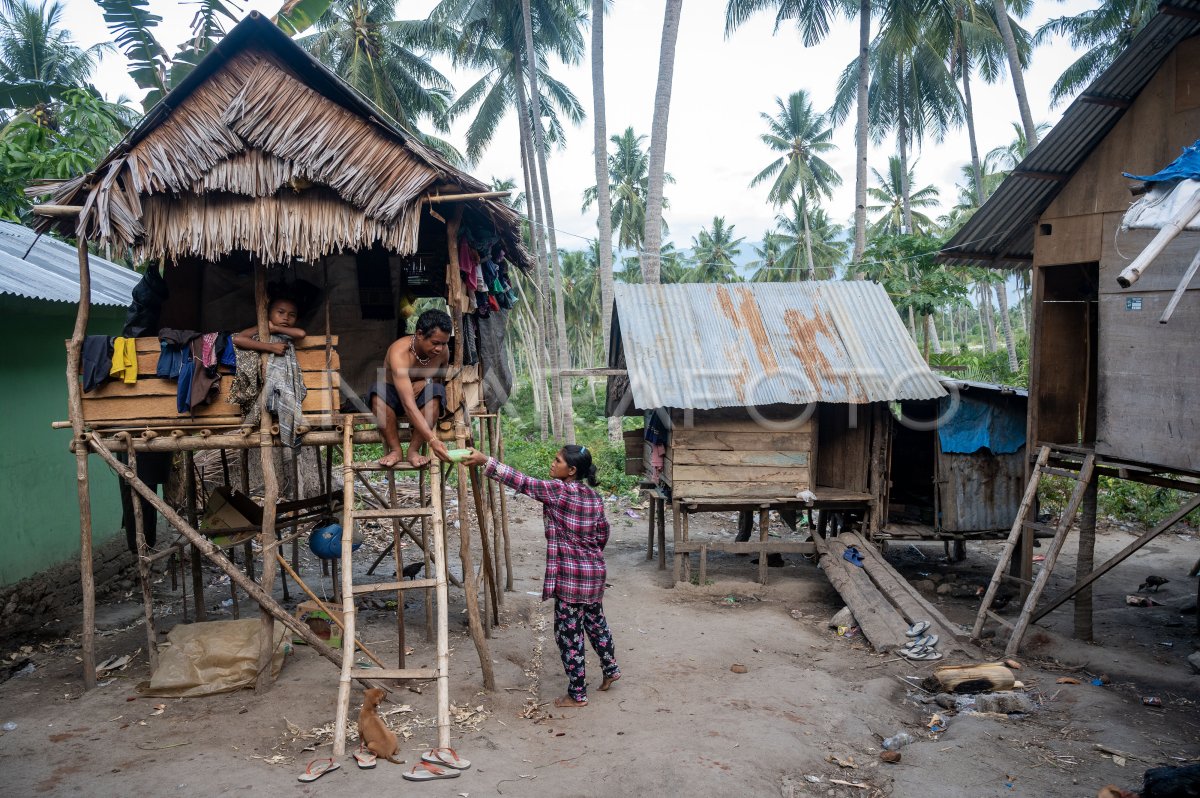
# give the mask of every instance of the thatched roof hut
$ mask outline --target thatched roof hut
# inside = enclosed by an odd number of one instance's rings
[[[368,249],[377,243],[396,255],[415,254],[429,198],[441,194],[487,193],[489,186],[450,165],[299,47],[268,20],[255,12],[239,23],[189,75],[161,101],[91,173],[48,187],[54,204],[84,207],[76,220],[40,220],[39,230],[54,226],[118,251],[131,249],[137,257],[173,261],[190,256],[212,262],[237,251],[248,252],[265,264],[285,264],[294,258],[309,261],[341,251]],[[518,214],[500,201],[482,197],[466,202],[467,221],[492,225],[521,266],[530,259],[520,244]]]

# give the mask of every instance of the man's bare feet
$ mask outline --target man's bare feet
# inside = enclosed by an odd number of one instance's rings
[[[587,706],[587,700],[577,701],[568,696],[562,696],[555,699],[554,703],[555,707],[562,708],[571,708]]]
[[[613,683],[621,678],[621,674],[617,673],[612,676],[606,676],[603,680],[599,688],[602,691],[607,691],[612,687]]]
[[[384,468],[395,468],[403,459],[403,452],[399,449],[395,449],[390,451],[378,460],[379,465]]]
[[[419,447],[410,445],[408,449],[407,461],[413,468],[422,468],[429,464],[429,458],[420,454]]]

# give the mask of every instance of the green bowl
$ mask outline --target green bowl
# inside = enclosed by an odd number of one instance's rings
[[[448,450],[448,455],[451,461],[456,463],[460,462],[470,456],[473,451],[470,449],[465,448],[463,449],[454,449]]]

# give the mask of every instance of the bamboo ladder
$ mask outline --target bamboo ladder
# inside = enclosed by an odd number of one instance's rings
[[[1038,601],[1044,591],[1094,471],[1095,457],[1090,451],[1083,455],[1076,470],[1049,465],[1054,448],[1044,444],[1040,450],[1015,519],[976,617],[971,638],[978,641],[988,618],[994,620],[1011,631],[1005,650],[1007,656],[1016,655],[1031,622]],[[1061,515],[1040,571],[1032,581],[1008,573],[1014,550],[1027,529],[1031,534],[1045,526],[1027,519],[1034,505],[1041,479],[1044,475],[1064,477],[1075,483],[1066,507]],[[991,610],[1000,585],[1005,580],[1027,585],[1029,591],[1017,620],[1014,624]]]
[[[333,756],[340,757],[346,754],[346,733],[350,707],[351,680],[367,678],[386,680],[415,679],[436,679],[438,747],[450,747],[449,690],[448,603],[446,542],[443,518],[443,486],[438,472],[428,467],[421,469],[417,475],[423,480],[430,474],[430,505],[413,508],[355,509],[354,482],[356,471],[381,470],[377,464],[353,462],[353,416],[344,416],[343,421],[343,482],[344,498],[341,564],[341,586],[343,609],[342,657],[333,745]],[[433,577],[428,576],[430,568],[426,568],[426,578],[405,581],[399,567],[396,582],[378,583],[354,587],[352,552],[355,525],[359,520],[391,518],[399,542],[399,519],[420,519],[431,528]],[[365,593],[396,591],[400,640],[398,669],[359,668],[354,665],[356,626],[355,598]],[[436,668],[406,668],[403,624],[404,590],[434,588],[436,608]],[[397,544],[395,549],[398,562],[400,548]]]

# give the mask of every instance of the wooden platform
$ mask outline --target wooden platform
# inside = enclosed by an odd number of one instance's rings
[[[820,555],[820,566],[853,614],[866,638],[877,651],[886,652],[902,648],[909,640],[905,633],[913,623],[924,620],[931,623],[929,633],[940,637],[938,648],[944,654],[956,651],[974,653],[967,640],[969,636],[966,630],[951,622],[922,596],[905,578],[891,567],[876,548],[856,533],[844,533],[838,537],[824,539],[814,535],[814,542]],[[855,546],[864,558],[863,568],[857,566],[842,558],[847,546]]]

